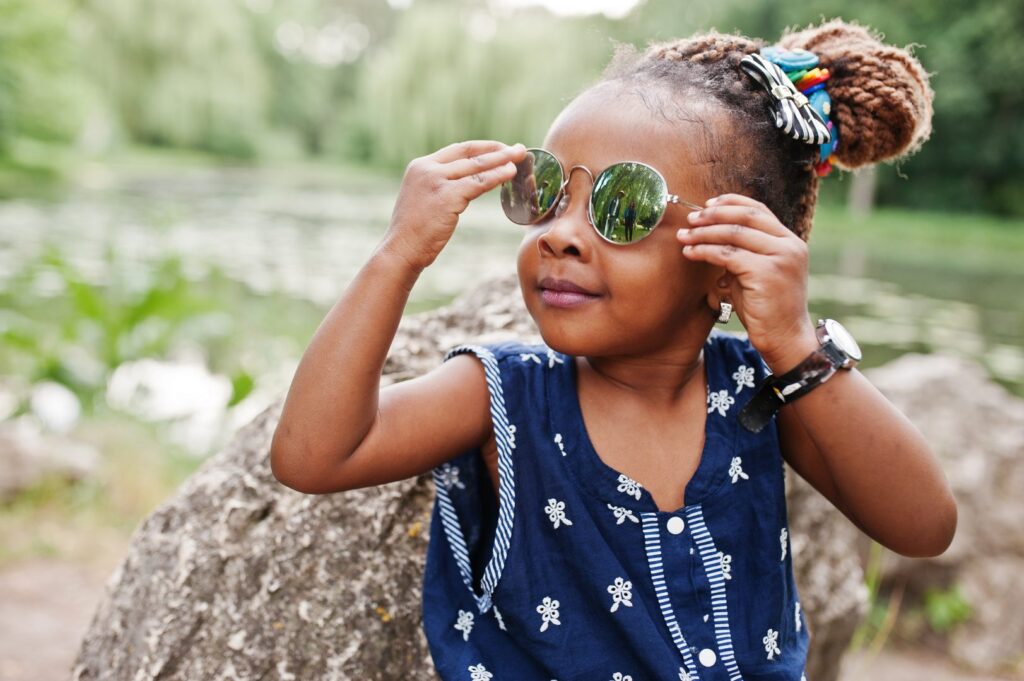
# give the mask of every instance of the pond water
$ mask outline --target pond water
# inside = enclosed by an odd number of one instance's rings
[[[0,287],[17,317],[32,318],[34,326],[67,324],[67,282],[44,262],[47,251],[59,253],[87,283],[129,291],[152,288],[156,263],[179,257],[180,275],[194,288],[222,300],[220,314],[208,314],[180,344],[200,345],[212,372],[231,375],[243,364],[263,389],[263,403],[287,385],[292,369],[319,321],[375,247],[387,227],[398,186],[397,180],[313,172],[276,172],[254,169],[194,169],[114,176],[98,175],[55,201],[24,200],[0,202]],[[835,238],[818,221],[811,239],[810,309],[813,317],[831,316],[841,320],[859,341],[865,354],[864,367],[876,366],[907,352],[945,351],[979,360],[995,379],[1020,396],[1024,393],[1024,271],[1008,253],[973,253],[970,259],[923,257],[915,244],[895,240],[885,248],[851,238]],[[521,232],[502,215],[495,191],[469,205],[449,246],[417,282],[406,313],[435,307],[490,277],[513,272]],[[741,330],[736,318],[725,328]]]

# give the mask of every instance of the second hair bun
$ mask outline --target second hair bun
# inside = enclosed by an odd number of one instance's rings
[[[826,88],[832,101],[831,119],[839,128],[840,143],[834,154],[835,165],[848,169],[907,156],[915,152],[931,134],[932,104],[934,97],[928,74],[918,60],[908,50],[885,44],[865,27],[835,18],[818,26],[811,26],[799,31],[788,30],[777,43],[786,49],[801,48],[816,53],[822,66],[831,72]]]

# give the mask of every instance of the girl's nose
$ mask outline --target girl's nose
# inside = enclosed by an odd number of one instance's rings
[[[589,252],[592,243],[589,238],[594,233],[588,218],[587,206],[589,194],[585,176],[577,181],[575,190],[571,191],[572,181],[565,189],[548,222],[548,229],[539,236],[537,243],[541,252],[550,255],[569,255],[582,256]]]
[[[585,207],[581,208],[582,202],[567,194],[562,197],[552,216],[548,219],[547,229],[539,236],[537,243],[542,253],[559,256],[564,255],[571,255],[580,256],[590,248],[586,240],[586,230],[592,230],[587,220]]]

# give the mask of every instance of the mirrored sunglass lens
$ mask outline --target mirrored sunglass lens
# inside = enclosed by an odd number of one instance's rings
[[[562,183],[562,172],[558,161],[550,153],[537,149],[529,149],[523,161],[516,164],[517,172],[515,177],[501,185],[500,191],[501,203],[505,213],[512,222],[519,224],[530,224],[542,218],[552,206]]]
[[[659,174],[647,165],[636,163],[619,163],[608,168],[600,174],[595,183],[591,200],[591,216],[598,231],[610,241],[623,244],[636,242],[650,234],[661,218],[666,206],[666,188]]]

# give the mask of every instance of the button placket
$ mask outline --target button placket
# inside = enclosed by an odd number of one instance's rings
[[[662,534],[665,551],[666,577],[672,585],[670,589],[673,609],[685,633],[690,650],[697,663],[704,668],[711,668],[721,663],[716,648],[713,626],[709,613],[698,614],[691,608],[684,608],[685,602],[680,600],[682,595],[695,586],[690,581],[691,562],[696,561],[698,569],[703,570],[690,530],[691,526],[686,522],[685,512],[681,511],[664,519],[660,526],[665,529]]]

